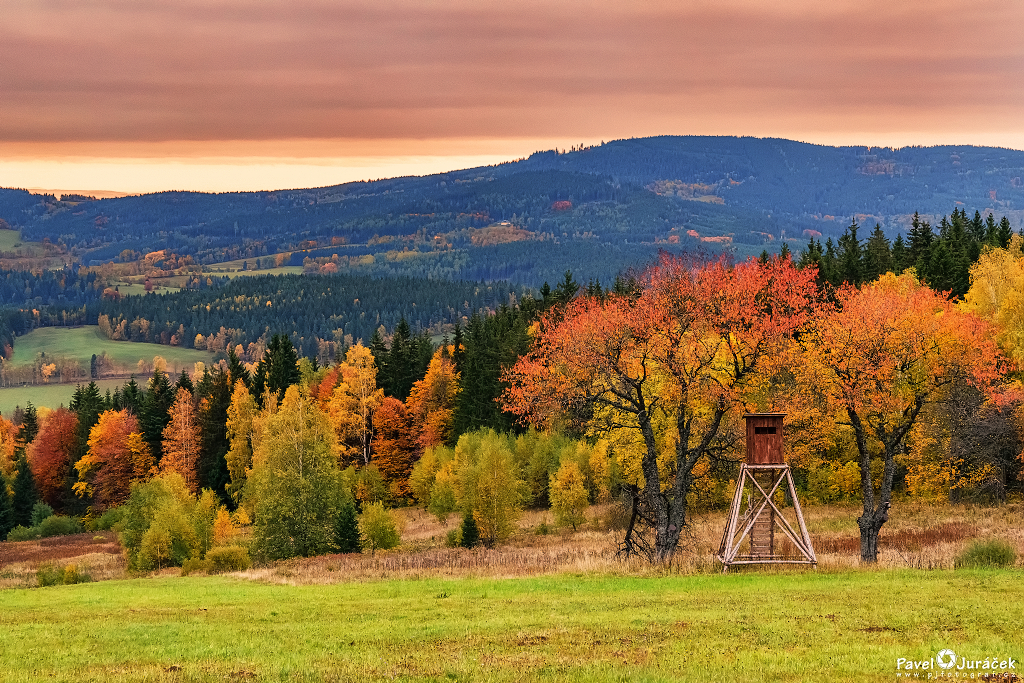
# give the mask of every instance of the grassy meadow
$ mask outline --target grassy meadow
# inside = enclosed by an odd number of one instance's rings
[[[16,339],[14,352],[10,362],[14,365],[31,363],[39,352],[45,352],[49,355],[57,355],[76,360],[88,367],[92,355],[104,352],[116,363],[132,367],[141,359],[151,363],[154,356],[160,356],[166,360],[169,368],[190,367],[197,361],[209,362],[212,355],[205,351],[150,343],[113,341],[103,336],[98,326],[38,328]]]
[[[77,384],[57,384],[33,385],[21,387],[0,387],[0,414],[8,418],[12,415],[15,408],[19,406],[23,408],[30,402],[37,407],[57,408],[61,405],[67,407],[77,386]],[[112,392],[125,383],[126,379],[101,379],[95,381],[101,392],[105,393],[108,389]]]
[[[0,681],[363,681],[367,680],[494,681],[780,681],[889,680],[895,677],[897,658],[929,659],[944,647],[975,658],[1022,656],[1020,571],[823,571],[799,571],[679,576],[611,576],[596,574],[566,574],[521,578],[408,579],[298,586],[254,582],[235,577],[159,578],[104,582],[0,593],[4,648],[0,648]]]
[[[361,681],[365,680],[484,681],[869,681],[894,679],[897,658],[926,660],[947,647],[968,658],[1024,657],[1021,561],[1007,570],[953,570],[953,558],[974,538],[1001,538],[1024,552],[1024,505],[984,508],[917,505],[894,506],[892,523],[883,533],[879,567],[863,568],[857,560],[855,506],[808,506],[807,520],[821,562],[818,569],[746,569],[723,575],[709,555],[720,537],[723,513],[698,516],[686,547],[670,567],[615,559],[617,532],[604,527],[605,508],[591,509],[591,521],[578,532],[541,533],[549,513],[527,512],[512,542],[491,550],[445,549],[442,539],[455,520],[442,524],[421,510],[403,509],[403,546],[395,551],[289,560],[225,576],[181,576],[177,568],[138,578],[127,577],[115,538],[108,533],[0,544],[0,676],[0,681]],[[45,562],[83,569],[95,582],[34,589],[34,570]]]

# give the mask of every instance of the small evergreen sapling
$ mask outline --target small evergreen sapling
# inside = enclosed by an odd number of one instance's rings
[[[15,461],[16,472],[13,484],[13,496],[12,505],[15,525],[30,526],[32,522],[32,510],[38,498],[35,484],[31,469],[26,457],[24,450],[20,450]]]
[[[346,501],[341,507],[337,520],[336,531],[336,541],[339,553],[359,553],[362,549],[360,538],[358,522],[354,502]]]
[[[472,548],[478,545],[480,541],[479,536],[479,531],[472,511],[465,513],[461,528],[461,541],[460,545],[465,548]]]

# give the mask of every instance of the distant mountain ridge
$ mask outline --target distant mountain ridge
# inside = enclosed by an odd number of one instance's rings
[[[0,190],[0,217],[30,240],[61,241],[88,265],[163,249],[209,263],[290,251],[292,265],[323,256],[373,257],[371,273],[478,279],[506,279],[533,284],[570,268],[582,276],[607,279],[622,268],[649,259],[659,249],[730,249],[740,256],[778,249],[784,239],[796,250],[812,235],[837,236],[854,219],[871,227],[877,221],[893,237],[915,211],[934,218],[958,208],[1009,217],[1015,230],[1024,223],[1024,151],[987,147],[957,146],[890,148],[832,147],[772,138],[667,136],[621,140],[566,152],[542,151],[522,160],[428,176],[399,178],[301,190],[215,194],[172,192],[89,201],[63,201],[18,190]],[[515,233],[514,239],[501,234],[502,223]]]

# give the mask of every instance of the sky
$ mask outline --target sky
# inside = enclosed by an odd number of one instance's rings
[[[145,192],[172,189],[227,191],[323,186],[354,180],[421,174],[495,163],[547,149],[648,135],[744,135],[782,137],[823,144],[885,146],[964,144],[1024,148],[1024,3],[1019,0],[594,0],[490,2],[483,0],[5,0],[0,15],[0,186],[85,191]]]

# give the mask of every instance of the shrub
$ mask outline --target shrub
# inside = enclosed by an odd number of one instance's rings
[[[248,552],[244,547],[238,546],[225,546],[212,549],[206,554],[206,561],[209,566],[208,572],[217,573],[235,571],[243,571],[247,569],[251,566],[251,562]]]
[[[977,540],[972,543],[956,557],[954,564],[955,568],[1001,568],[1014,566],[1016,559],[1016,552],[1010,544],[1001,540],[994,539],[990,540]]]
[[[89,531],[109,531],[121,520],[124,513],[124,507],[108,508],[98,517],[88,520],[86,526]]]
[[[81,533],[84,529],[78,519],[71,517],[55,515],[50,515],[41,522],[36,528],[39,536],[43,538]]]
[[[31,526],[38,526],[46,519],[54,514],[54,510],[47,504],[40,501],[33,506],[31,516]]]
[[[447,531],[445,539],[445,547],[452,548],[461,547],[462,541],[462,536],[460,527]]]
[[[212,564],[209,560],[197,558],[189,558],[182,563],[181,570],[181,576],[187,576],[196,572],[210,572],[212,568]]]
[[[360,533],[363,548],[368,548],[372,553],[379,549],[384,550],[397,547],[400,542],[400,535],[397,522],[393,516],[380,502],[367,504],[359,521]]]
[[[63,583],[63,570],[50,563],[46,563],[39,566],[37,570],[37,582],[40,587],[46,587],[60,585]]]
[[[62,573],[62,582],[66,585],[70,585],[88,582],[92,580],[88,574],[78,569],[77,565],[72,564],[65,567]]]
[[[559,525],[572,527],[574,531],[585,522],[585,512],[588,506],[588,493],[584,484],[584,478],[577,463],[570,460],[562,464],[556,474],[551,475],[549,489],[552,510]]]
[[[7,535],[7,541],[20,541],[35,540],[39,538],[39,533],[37,527],[27,527],[20,525],[13,528]]]
[[[92,580],[88,573],[79,570],[77,565],[71,564],[62,568],[51,563],[45,563],[39,567],[36,574],[39,587],[45,587],[61,585],[70,585],[88,582]]]

